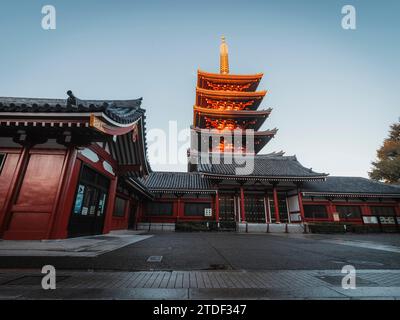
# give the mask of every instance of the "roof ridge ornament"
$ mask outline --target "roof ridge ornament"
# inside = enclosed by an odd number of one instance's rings
[[[220,54],[220,73],[223,74],[229,74],[229,70],[228,51],[228,46],[225,40],[225,36],[223,36],[221,37]]]
[[[68,96],[67,101],[67,105],[70,106],[77,106],[77,98],[76,98],[71,90],[68,90],[67,93]]]

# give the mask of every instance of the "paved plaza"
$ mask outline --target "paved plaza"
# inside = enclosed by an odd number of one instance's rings
[[[340,272],[331,270],[273,271],[169,271],[123,272],[104,272],[60,271],[57,276],[57,286],[55,290],[43,290],[40,285],[42,277],[39,270],[20,271],[10,270],[5,270],[0,273],[0,299],[171,299],[175,300],[196,299],[359,299],[363,298],[378,299],[400,299],[400,270],[362,270],[357,273],[355,289],[342,289],[341,282],[343,276]]]
[[[30,256],[13,243],[4,241],[0,242],[0,299],[202,299],[362,299],[367,298],[400,299],[400,238],[399,234],[331,235],[301,234],[262,234],[158,232],[139,234],[134,232],[119,235],[111,234],[97,238],[87,246],[87,238],[62,241],[65,251],[63,255],[60,245],[50,241],[30,245],[39,249]],[[43,276],[40,271],[43,265],[54,265],[57,271],[57,290],[42,290],[40,284]],[[341,284],[344,275],[340,271],[346,264],[356,267],[356,289],[342,289]],[[79,252],[79,255],[69,254],[70,250]]]

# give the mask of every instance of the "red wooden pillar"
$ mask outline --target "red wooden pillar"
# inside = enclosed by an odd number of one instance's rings
[[[241,185],[240,190],[240,205],[241,211],[240,209],[241,213],[241,222],[245,222],[246,218],[245,220],[245,213],[244,196],[244,192],[243,185]]]
[[[66,154],[65,161],[65,165],[63,169],[62,180],[61,193],[59,196],[59,200],[56,207],[52,214],[52,219],[48,233],[48,238],[52,239],[63,238],[67,238],[67,232],[68,218],[70,217],[71,209],[73,202],[73,197],[75,197],[75,192],[69,192],[70,189],[73,183],[74,174],[78,175],[78,172],[74,172],[74,168],[76,160],[77,153],[77,149],[74,147],[69,147]],[[66,220],[66,224],[63,227],[62,222]],[[75,189],[75,185],[72,187]]]
[[[301,220],[304,221],[305,221],[304,209],[303,206],[302,195],[300,191],[298,189],[298,199],[299,209],[301,217]]]
[[[142,202],[139,198],[139,200],[137,200],[136,205],[135,222],[135,228],[137,231],[138,227],[138,223],[142,222],[142,209],[141,211],[142,206]]]
[[[218,223],[219,221],[219,194],[217,189],[215,197],[215,218]]]
[[[63,196],[66,196],[61,199],[59,207],[59,211],[58,216],[54,222],[53,233],[52,231],[51,238],[54,239],[62,239],[68,237],[68,227],[69,221],[74,203],[76,190],[79,180],[79,174],[81,167],[81,161],[75,157],[74,162],[71,169],[68,168],[67,170],[71,170],[70,175],[67,179],[68,180],[67,185],[63,192]]]
[[[333,205],[331,200],[328,200],[328,214],[329,220],[333,221],[333,216],[334,210]]]
[[[280,223],[279,207],[277,191],[276,185],[274,185],[273,188],[274,207],[275,211],[275,217],[276,223]]]
[[[116,176],[113,180],[112,178],[109,189],[109,198],[107,204],[107,208],[106,213],[105,222],[103,230],[103,233],[109,233],[111,229],[113,212],[114,211],[114,207],[116,195],[117,185],[118,179]]]
[[[400,214],[400,201],[398,201],[397,204],[396,210],[396,214],[399,218]]]
[[[180,217],[180,213],[181,201],[181,197],[182,196],[178,195],[177,200],[177,211],[176,215],[177,213],[176,220],[178,221]]]

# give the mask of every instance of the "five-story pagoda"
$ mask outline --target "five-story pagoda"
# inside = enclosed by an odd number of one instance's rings
[[[195,170],[195,166],[201,153],[214,154],[227,154],[256,155],[276,133],[277,129],[262,131],[258,131],[271,112],[271,108],[262,111],[258,109],[267,91],[256,91],[263,74],[239,75],[229,73],[228,47],[223,36],[220,48],[220,73],[210,73],[198,70],[195,104],[193,108],[193,124],[191,128],[191,147],[189,151],[189,171]]]

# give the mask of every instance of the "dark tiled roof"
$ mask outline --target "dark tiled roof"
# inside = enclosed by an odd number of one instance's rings
[[[128,179],[127,177],[127,182],[147,198],[150,199],[154,198],[153,197],[153,195],[144,184],[142,179],[134,177],[129,177]]]
[[[102,112],[111,119],[121,124],[126,124],[134,122],[144,114],[144,110],[140,108],[141,104],[142,98],[131,100],[84,100],[76,99],[75,104],[68,103],[68,99],[52,99],[30,98],[0,97],[0,112],[23,113],[77,113],[98,112]]]
[[[372,195],[387,194],[397,194],[400,198],[400,188],[360,177],[351,177],[331,176],[324,182],[304,182],[302,190],[304,192],[319,194],[319,193],[330,194],[328,193],[336,194],[334,193],[343,194],[368,194]]]
[[[247,178],[255,177],[268,178],[324,178],[327,174],[314,172],[310,169],[303,166],[298,162],[295,156],[283,156],[282,153],[271,153],[273,154],[259,155],[254,156],[254,166],[250,166],[253,170],[244,174],[241,174],[236,170],[245,166],[239,163],[228,164],[226,163],[216,164],[198,164],[198,171],[211,175],[224,176],[235,176],[239,177],[243,176]]]
[[[169,191],[167,190],[176,191],[185,191],[190,192],[201,191],[214,190],[209,179],[203,178],[201,174],[194,172],[151,172],[146,178],[142,179],[143,184],[151,191],[162,190]]]

